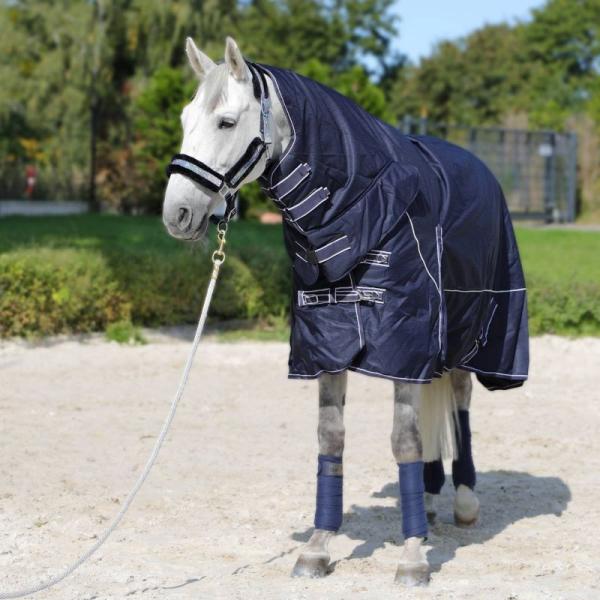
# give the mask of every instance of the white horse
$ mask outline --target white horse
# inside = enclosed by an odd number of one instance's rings
[[[425,505],[430,521],[434,514],[433,499],[440,490],[444,477],[441,464],[439,436],[448,431],[448,422],[444,420],[448,406],[453,408],[456,425],[460,422],[466,427],[457,427],[459,435],[452,445],[455,449],[453,472],[456,489],[454,508],[457,524],[473,524],[478,519],[479,503],[473,490],[474,476],[468,427],[468,415],[472,386],[469,372],[454,370],[428,385],[394,382],[394,417],[391,438],[392,452],[399,465],[425,460]],[[186,48],[190,64],[201,82],[194,99],[184,108],[181,117],[184,134],[181,153],[195,158],[199,164],[208,165],[217,173],[226,173],[238,164],[240,157],[256,137],[264,137],[261,103],[253,86],[252,74],[235,41],[229,37],[226,42],[224,64],[217,65],[188,38]],[[197,240],[205,234],[210,216],[223,201],[223,191],[216,191],[176,171],[169,179],[163,207],[163,220],[168,231],[174,237],[185,240]],[[344,433],[343,414],[346,390],[347,374],[343,372],[334,374],[323,373],[319,378],[319,412],[318,441],[320,454],[341,458],[344,450]],[[335,531],[316,528],[295,564],[293,576],[321,577],[327,574],[330,560],[328,545]],[[429,580],[429,568],[422,545],[423,537],[411,537],[405,539],[395,581],[408,585],[424,585]],[[290,142],[292,134],[286,112],[275,91],[273,81],[267,77],[266,83],[272,103],[268,126],[270,159],[278,159]],[[245,184],[259,178],[267,166],[267,153],[263,153],[236,185],[227,187],[227,192],[235,191]],[[468,474],[466,483],[460,480],[465,469]]]

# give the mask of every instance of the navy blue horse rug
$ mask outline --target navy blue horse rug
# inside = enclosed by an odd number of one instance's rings
[[[288,148],[275,164],[270,165],[261,180],[262,186],[283,213],[285,245],[293,263],[294,285],[289,373],[290,378],[313,378],[324,372],[336,372],[346,369],[397,380],[425,383],[455,367],[472,371],[488,389],[505,389],[522,385],[528,374],[528,332],[525,284],[513,228],[500,185],[486,166],[468,151],[433,137],[403,135],[333,90],[284,69],[261,67],[273,80],[288,117],[293,136]]]

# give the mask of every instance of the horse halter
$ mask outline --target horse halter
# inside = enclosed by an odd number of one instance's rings
[[[255,98],[260,101],[260,137],[255,137],[235,164],[224,174],[219,173],[206,164],[189,155],[176,153],[167,167],[166,172],[168,177],[174,173],[179,173],[193,180],[212,191],[218,193],[226,204],[225,214],[222,220],[229,221],[236,211],[235,202],[237,195],[236,187],[253,169],[265,153],[270,159],[272,139],[271,101],[265,75],[261,68],[257,64],[246,62],[252,77],[253,90]],[[212,223],[218,223],[221,219],[211,216]]]

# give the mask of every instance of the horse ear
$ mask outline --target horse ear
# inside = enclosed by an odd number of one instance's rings
[[[227,36],[226,40],[225,55],[225,61],[229,68],[231,74],[237,81],[246,81],[249,77],[248,68],[241,52],[237,44],[233,38]]]
[[[186,53],[188,57],[190,65],[200,80],[203,80],[206,76],[216,65],[208,56],[198,49],[191,37],[187,37],[186,42]]]

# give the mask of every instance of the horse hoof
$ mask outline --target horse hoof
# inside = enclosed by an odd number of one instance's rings
[[[395,583],[401,585],[408,587],[423,587],[428,585],[430,578],[429,564],[425,563],[400,563],[398,566],[395,577]]]
[[[324,578],[328,574],[328,570],[330,558],[328,554],[323,554],[303,553],[298,558],[292,572],[292,577]]]
[[[471,527],[477,523],[479,517],[480,507],[479,501],[475,493],[469,487],[460,484],[457,489],[454,505],[454,514],[455,524],[460,527]]]

